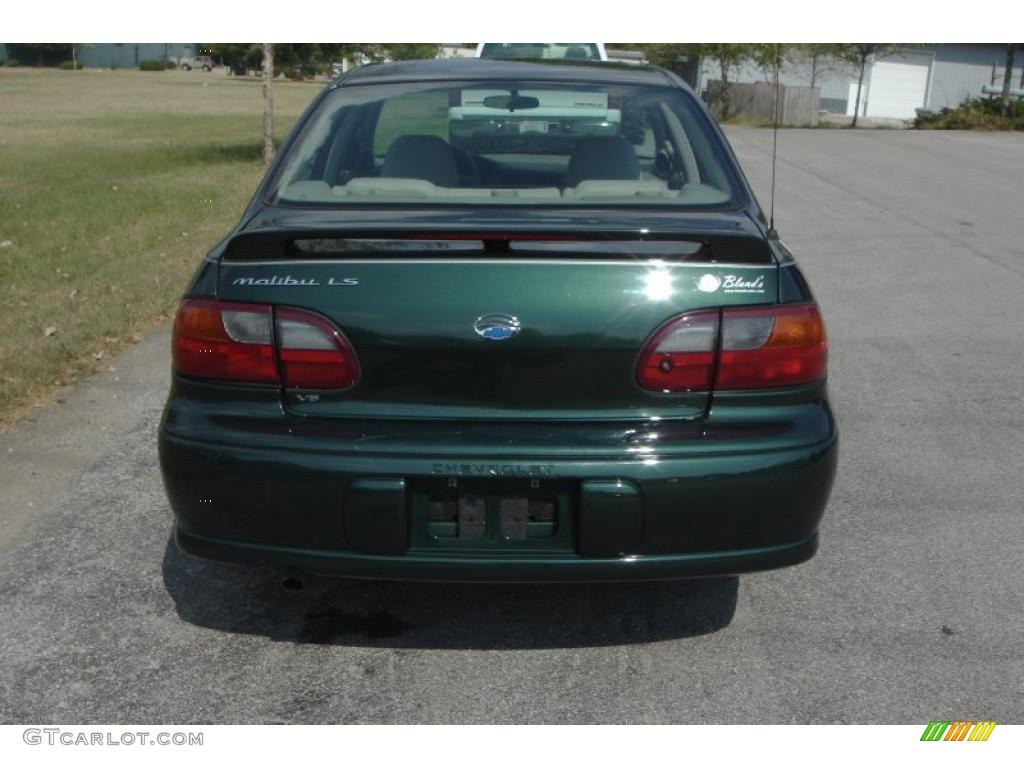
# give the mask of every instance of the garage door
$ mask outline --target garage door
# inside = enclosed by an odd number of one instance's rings
[[[930,70],[930,60],[919,57],[901,57],[877,62],[872,67],[866,107],[867,116],[874,117],[903,118],[907,119],[915,117],[915,109],[924,106]]]

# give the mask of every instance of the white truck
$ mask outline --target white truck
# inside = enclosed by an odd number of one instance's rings
[[[478,43],[476,53],[477,58],[516,59],[534,59],[574,61],[607,61],[608,57],[603,43]]]

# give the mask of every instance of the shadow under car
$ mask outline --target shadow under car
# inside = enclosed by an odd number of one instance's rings
[[[570,584],[463,584],[350,580],[302,574],[271,567],[243,567],[199,559],[183,554],[169,537],[163,560],[163,580],[181,618],[195,625],[226,632],[265,636],[276,641],[347,646],[497,650],[627,645],[691,637],[711,633],[728,626],[735,612],[739,579],[735,576],[676,581]]]

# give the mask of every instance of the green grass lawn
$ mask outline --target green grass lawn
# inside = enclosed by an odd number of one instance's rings
[[[52,389],[110,364],[110,357],[121,346],[169,315],[202,256],[236,222],[260,178],[260,83],[197,72],[67,71],[0,68],[0,426],[44,398]],[[279,140],[321,86],[283,81],[275,84],[276,130]]]

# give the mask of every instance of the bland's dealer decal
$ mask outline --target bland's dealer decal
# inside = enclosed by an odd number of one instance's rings
[[[749,279],[735,275],[726,275],[722,277],[709,273],[701,276],[697,282],[697,289],[702,292],[713,293],[721,289],[722,293],[746,293],[761,294],[765,293],[764,282],[764,275],[759,275],[755,278]]]

